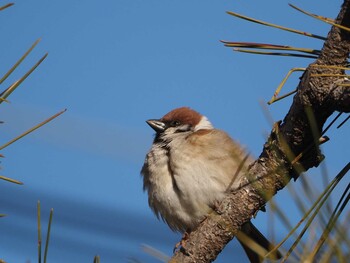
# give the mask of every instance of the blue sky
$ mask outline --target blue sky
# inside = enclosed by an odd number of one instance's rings
[[[0,24],[2,33],[0,75],[5,73],[36,39],[42,38],[41,42],[8,81],[2,85],[2,90],[17,79],[47,51],[50,55],[10,98],[11,104],[2,104],[2,139],[3,143],[62,109],[67,108],[67,112],[58,119],[2,151],[6,158],[2,160],[2,174],[25,182],[23,187],[0,181],[1,192],[0,211],[9,215],[0,221],[0,254],[7,262],[36,262],[36,200],[41,199],[44,224],[52,206],[55,210],[49,254],[49,262],[91,262],[94,254],[100,254],[103,262],[127,262],[128,258],[135,258],[151,263],[153,259],[140,249],[141,244],[150,245],[169,255],[180,237],[155,218],[148,207],[146,194],[142,193],[142,182],[139,173],[144,157],[152,142],[153,131],[146,125],[145,120],[160,117],[175,107],[190,106],[208,117],[216,127],[225,130],[249,149],[257,157],[271,126],[264,113],[266,105],[280,81],[292,67],[306,67],[312,60],[261,56],[233,52],[218,40],[263,42],[321,49],[322,42],[243,21],[228,15],[225,11],[233,11],[264,20],[326,36],[329,26],[304,15],[288,7],[288,1],[167,1],[120,0],[116,1],[54,1],[34,0],[17,2],[14,6],[0,13]],[[348,123],[341,130],[330,130],[331,141],[323,147],[330,177],[334,175],[349,161],[350,151],[346,143],[350,128]],[[327,0],[317,4],[293,0],[293,4],[317,14],[335,18],[342,1]],[[275,122],[283,118],[292,102],[289,98],[266,108]],[[244,252],[234,244],[217,261],[224,262],[235,252],[241,256]],[[263,232],[267,232],[267,215],[261,213],[255,221]],[[307,175],[317,186],[321,180],[321,170],[314,169]],[[285,90],[293,90],[300,75],[296,74],[285,86]],[[282,203],[290,198],[286,190],[276,197]],[[294,211],[290,216],[296,222],[300,215]],[[283,235],[286,230],[278,226],[277,236]]]

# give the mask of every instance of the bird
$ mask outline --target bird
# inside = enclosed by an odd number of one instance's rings
[[[152,146],[146,156],[141,172],[143,179],[143,190],[147,192],[149,205],[157,217],[163,219],[174,232],[189,233],[197,227],[215,207],[229,192],[239,188],[240,182],[248,166],[245,150],[224,131],[214,128],[208,118],[196,111],[188,107],[180,107],[171,111],[159,119],[150,119],[145,122],[155,131],[155,135]],[[274,247],[249,220],[242,228],[236,237],[243,247],[251,263],[262,262],[263,257],[252,249],[250,245],[243,241],[242,235],[248,236],[254,242],[258,244],[268,252]],[[278,250],[276,253],[271,253],[270,259],[278,259],[282,256]]]

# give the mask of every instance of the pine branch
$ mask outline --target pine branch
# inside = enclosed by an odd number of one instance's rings
[[[343,112],[350,112],[350,88],[346,85],[339,85],[346,83],[346,79],[342,77],[328,77],[310,76],[314,74],[344,74],[343,70],[338,68],[322,66],[327,65],[345,66],[350,52],[350,33],[333,25],[330,31],[319,56],[313,63],[309,65],[300,81],[290,109],[283,121],[275,124],[259,158],[250,166],[249,173],[242,184],[242,188],[227,196],[216,211],[210,214],[195,231],[190,234],[182,249],[176,252],[170,262],[210,262],[214,260],[226,245],[235,235],[243,224],[259,211],[271,197],[284,187],[292,178],[297,179],[300,173],[312,167],[317,167],[324,158],[319,149],[319,138],[322,133],[322,129],[329,116],[336,111]],[[335,22],[346,27],[350,27],[350,0],[345,0]]]

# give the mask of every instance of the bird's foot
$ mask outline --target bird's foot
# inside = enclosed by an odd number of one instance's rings
[[[181,240],[177,243],[176,243],[174,247],[173,252],[174,253],[179,249],[184,249],[184,247],[188,238],[189,238],[189,233],[187,230],[183,235]]]

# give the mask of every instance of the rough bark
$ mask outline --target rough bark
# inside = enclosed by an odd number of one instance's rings
[[[210,214],[196,230],[191,233],[182,249],[176,252],[170,262],[209,262],[213,261],[229,241],[233,239],[243,223],[247,221],[261,209],[269,199],[286,185],[292,178],[297,179],[300,173],[312,167],[317,167],[323,158],[318,146],[318,141],[314,139],[319,137],[326,120],[334,111],[345,112],[350,112],[350,87],[338,85],[347,81],[344,77],[316,77],[311,75],[320,73],[345,74],[340,69],[320,67],[316,65],[326,65],[345,66],[350,52],[350,32],[332,26],[318,59],[308,67],[301,79],[289,111],[282,122],[276,123],[266,143],[260,156],[250,167],[248,176],[240,189],[227,196],[216,211]],[[350,28],[350,0],[345,0],[335,22]],[[301,159],[294,158],[302,153]]]

